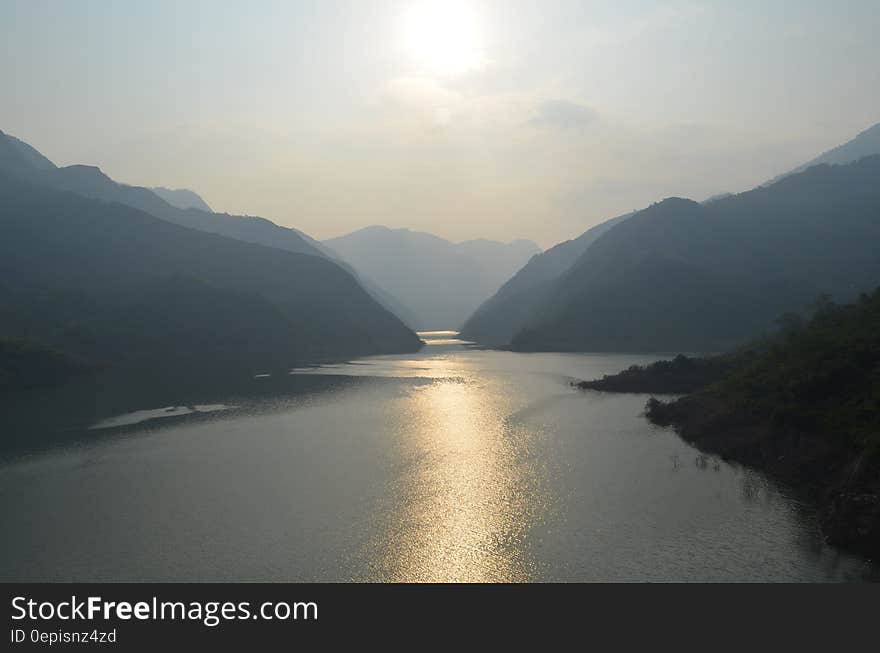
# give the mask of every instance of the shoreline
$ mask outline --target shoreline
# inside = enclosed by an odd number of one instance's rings
[[[872,560],[880,559],[880,456],[874,451],[826,426],[802,421],[740,403],[724,382],[747,361],[755,361],[753,354],[745,353],[739,361],[729,356],[709,358],[690,358],[682,356],[643,367],[634,366],[619,373],[588,381],[572,382],[572,386],[583,391],[652,395],[646,403],[644,417],[657,426],[672,427],[680,438],[702,452],[717,456],[726,461],[750,467],[785,485],[798,494],[816,510],[821,534],[827,543],[853,552]]]
[[[836,441],[824,433],[775,426],[765,420],[738,413],[709,390],[688,395],[666,403],[653,397],[646,403],[645,418],[656,425],[672,427],[681,438],[704,452],[720,456],[723,460],[749,466],[785,484],[800,494],[816,509],[821,533],[828,543],[857,553],[869,559],[877,559],[880,552],[880,459],[845,442]]]

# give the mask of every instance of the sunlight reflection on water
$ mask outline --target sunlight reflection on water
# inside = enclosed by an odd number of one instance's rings
[[[427,346],[456,345],[463,345],[474,344],[469,341],[463,340],[459,338],[459,331],[425,331],[417,332],[417,334]]]
[[[0,549],[0,580],[485,581],[856,580],[873,576],[873,567],[822,544],[816,536],[815,520],[791,497],[759,475],[694,451],[670,431],[653,427],[640,416],[646,397],[575,391],[572,378],[593,378],[651,360],[650,356],[590,354],[524,354],[480,350],[459,344],[425,347],[417,354],[375,357],[245,381],[232,392],[154,392],[138,387],[98,406],[107,412],[74,412],[57,427],[71,434],[71,447],[0,464],[0,511],[7,526]],[[25,437],[31,418],[78,408],[119,387],[54,398],[37,393],[14,420]],[[108,428],[79,439],[75,424],[92,425],[101,420]],[[32,437],[50,425],[37,419]]]
[[[371,580],[444,582],[524,581],[532,578],[531,565],[522,551],[522,537],[534,517],[539,502],[533,470],[517,464],[520,441],[533,437],[535,433],[513,430],[504,420],[506,406],[497,398],[483,392],[476,382],[462,383],[442,382],[414,389],[403,455],[411,467],[388,491],[397,500],[387,517],[386,530],[378,536],[376,568]]]
[[[456,332],[432,332],[418,334],[438,346],[452,344],[455,348],[415,359],[397,358],[366,359],[354,365],[330,365],[301,371],[307,374],[331,374],[431,378],[438,382],[410,388],[405,413],[399,427],[397,452],[402,472],[394,476],[384,495],[391,498],[381,516],[375,539],[368,544],[371,574],[362,580],[406,582],[458,582],[525,581],[535,578],[534,563],[523,551],[523,539],[544,501],[535,470],[521,454],[540,433],[507,420],[513,406],[504,393],[490,387],[467,358],[459,356],[461,341],[445,337]]]

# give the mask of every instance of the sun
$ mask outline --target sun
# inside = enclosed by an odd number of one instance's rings
[[[444,75],[457,75],[478,69],[483,65],[482,38],[477,14],[467,2],[458,0],[428,0],[419,2],[409,9],[405,17],[403,31],[405,46],[416,61],[426,72]]]

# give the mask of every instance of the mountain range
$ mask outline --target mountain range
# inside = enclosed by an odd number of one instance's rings
[[[327,257],[327,254],[312,244],[306,236],[297,230],[277,225],[263,218],[208,212],[194,208],[182,209],[170,204],[150,189],[117,183],[95,166],[77,165],[58,167],[31,147],[0,132],[0,169],[17,178],[60,190],[70,191],[84,197],[127,205],[169,222],[195,229],[298,253]]]
[[[374,226],[322,242],[263,218],[216,213],[194,191],[132,186],[116,182],[93,165],[57,166],[25,141],[0,133],[0,337],[29,338],[88,364],[118,366],[237,364],[250,368],[283,367],[321,359],[411,351],[422,345],[412,330],[457,329],[476,342],[524,351],[708,351],[725,349],[768,329],[783,312],[803,312],[821,295],[845,301],[880,284],[880,155],[880,125],[757,189],[700,202],[670,197],[645,209],[613,218],[543,252],[533,242],[476,240],[454,243],[428,233]]]
[[[819,164],[830,164],[837,165],[855,162],[862,158],[880,153],[880,122],[866,129],[850,140],[823,153],[815,158],[772,180],[767,183],[772,183],[786,176],[800,172]]]
[[[542,296],[542,288],[567,271],[592,243],[616,224],[633,214],[626,214],[604,222],[588,230],[577,238],[560,243],[549,249],[534,256],[506,282],[467,319],[461,328],[461,336],[484,344],[496,346],[508,344],[530,315],[536,311]]]
[[[417,336],[362,288],[354,275],[303,235],[265,220],[173,207],[149,189],[118,184],[92,166],[58,167],[24,142],[0,133],[0,199],[4,208],[0,218],[0,335],[34,339],[101,365],[130,367],[219,364],[240,364],[251,369],[278,368],[326,358],[412,351],[422,346]]]
[[[455,243],[427,233],[381,226],[371,226],[340,237],[322,241],[324,245],[353,267],[360,275],[373,281],[408,309],[407,324],[418,330],[458,329],[468,316],[506,280],[541,250],[535,243],[525,240],[517,240],[507,243],[485,240],[473,240]]]
[[[639,212],[614,218],[534,258],[468,319],[462,330],[462,336],[492,346],[509,346],[518,350],[618,350],[690,351],[725,349],[769,327],[775,318],[787,311],[802,311],[820,294],[846,300],[880,283],[880,158],[859,155],[880,153],[880,124],[819,158],[847,165],[819,164],[782,176],[770,184],[745,193],[720,196],[702,204],[672,197]]]

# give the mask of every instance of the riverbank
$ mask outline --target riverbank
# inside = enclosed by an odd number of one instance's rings
[[[727,357],[717,357],[697,358],[679,355],[673,359],[660,361],[648,366],[633,366],[617,374],[603,376],[601,379],[576,382],[575,386],[584,390],[596,390],[600,391],[661,394],[685,394],[693,392],[719,380],[732,369],[732,360]]]
[[[575,385],[586,390],[687,395],[664,402],[651,397],[644,413],[655,424],[674,427],[681,437],[701,450],[756,469],[787,484],[817,507],[821,531],[828,542],[874,559],[880,558],[880,290],[848,306],[825,305],[807,322],[789,322],[779,334],[740,351],[720,357],[693,358],[681,357]]]
[[[667,403],[651,398],[646,407],[645,416],[656,425],[673,427],[682,438],[702,451],[720,456],[724,460],[752,467],[789,486],[817,509],[821,531],[828,543],[857,552],[872,559],[880,558],[880,459],[873,452],[834,437],[834,433],[782,427],[765,418],[741,411],[716,392],[707,389]]]

